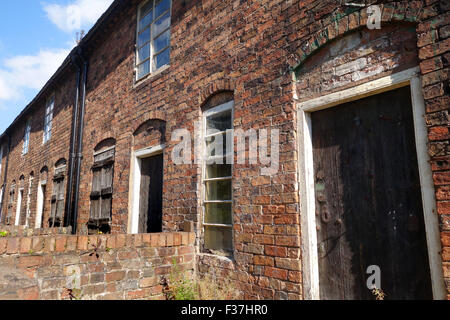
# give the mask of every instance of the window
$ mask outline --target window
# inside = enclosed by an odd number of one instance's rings
[[[94,155],[94,165],[92,169],[93,177],[91,197],[91,209],[88,227],[90,232],[94,233],[99,231],[103,233],[110,233],[110,228],[113,187],[113,172],[115,152],[115,148],[111,147]]]
[[[153,72],[170,63],[170,36],[171,14],[171,0],[149,0],[140,6],[138,14],[137,33],[137,55],[136,60],[137,78],[138,80],[152,72]]]
[[[23,149],[22,153],[23,155],[27,154],[29,149],[29,145],[31,129],[31,120],[28,120],[26,126],[25,132],[23,145]]]
[[[45,143],[50,140],[51,136],[52,128],[53,117],[54,103],[55,100],[54,95],[53,97],[49,99],[46,105],[45,114],[44,126],[44,130],[43,143]]]
[[[232,101],[209,110],[204,113],[204,139],[205,155],[203,173],[204,195],[203,209],[204,209],[203,223],[204,227],[204,248],[214,253],[229,255],[233,250],[232,229],[233,225],[232,216],[232,163],[228,158],[232,150],[223,150],[223,146],[226,146],[227,132],[233,129],[233,109],[234,103]]]
[[[57,227],[61,227],[63,223],[64,211],[64,184],[66,168],[66,160],[62,159],[57,162],[55,169],[55,174],[53,178],[53,189],[51,201],[51,212],[49,220],[49,228]]]

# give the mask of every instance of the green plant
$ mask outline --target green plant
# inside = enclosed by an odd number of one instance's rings
[[[376,297],[376,300],[385,300],[386,295],[382,289],[375,288],[372,290],[372,294]]]
[[[195,281],[190,278],[186,278],[186,275],[182,273],[174,258],[172,271],[168,279],[163,277],[161,283],[166,300],[232,300],[238,298],[238,293],[234,288],[230,280],[221,280],[220,283],[212,276],[206,276]]]
[[[217,278],[207,275],[197,281],[198,300],[231,300],[238,299],[238,292],[234,287],[231,281],[227,279],[221,279],[221,282],[217,281]]]
[[[8,231],[0,231],[0,237],[6,237],[10,234],[9,233]]]
[[[169,281],[164,277],[162,282],[166,299],[167,300],[196,300],[196,286],[194,282],[190,279],[186,279],[177,264],[175,259],[173,259],[173,266],[172,271],[169,277]]]

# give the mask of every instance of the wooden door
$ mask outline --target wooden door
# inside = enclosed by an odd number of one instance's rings
[[[381,271],[381,289],[387,294],[386,299],[432,299],[432,293],[416,150],[415,143],[410,88],[406,87],[321,111],[312,113],[313,146],[319,266],[321,299],[375,299],[367,285],[367,268],[372,265],[379,266]]]
[[[162,202],[163,180],[163,154],[147,158],[141,160],[141,177],[140,202],[139,233],[153,233],[162,231]]]

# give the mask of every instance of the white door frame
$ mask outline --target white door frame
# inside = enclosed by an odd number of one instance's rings
[[[20,221],[21,207],[22,205],[24,188],[19,188],[18,193],[17,204],[16,209],[15,226],[19,226],[20,225]]]
[[[315,207],[314,167],[313,154],[311,113],[370,96],[393,90],[401,87],[410,86],[411,88],[415,136],[425,224],[433,295],[434,299],[446,299],[442,266],[440,234],[436,205],[434,186],[427,147],[428,140],[425,119],[425,107],[420,76],[420,69],[416,67],[345,90],[307,101],[297,103],[299,138],[299,184],[301,217],[304,291],[306,299],[320,300],[319,281],[319,267],[317,251],[317,243]]]
[[[40,229],[42,224],[43,213],[44,205],[44,195],[43,188],[46,187],[46,181],[40,181],[38,188],[37,199],[36,214],[35,227],[36,229]]]
[[[132,158],[130,172],[131,170],[130,179],[130,198],[129,196],[130,204],[129,208],[128,231],[129,234],[139,234],[139,217],[141,177],[141,169],[142,159],[148,158],[154,156],[162,154],[165,148],[165,145],[159,145],[153,147],[147,148],[132,152]]]

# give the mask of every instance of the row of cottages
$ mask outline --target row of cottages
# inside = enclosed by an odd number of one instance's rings
[[[72,52],[36,97],[0,137],[1,224],[42,228],[71,227],[76,234],[127,234],[193,230],[197,234],[196,273],[231,280],[245,299],[372,299],[371,284],[380,286],[389,298],[421,299],[450,297],[450,187],[449,110],[450,6],[447,0],[406,1],[268,0],[116,0]],[[231,130],[242,132],[247,141],[244,161],[210,161],[234,156],[208,146]],[[262,148],[266,137],[272,144]],[[184,161],[175,160],[177,152]]]

